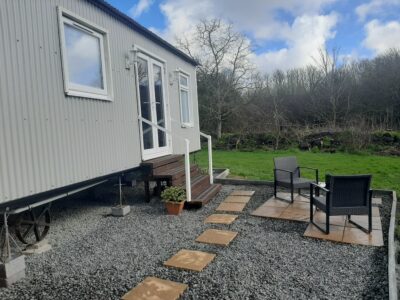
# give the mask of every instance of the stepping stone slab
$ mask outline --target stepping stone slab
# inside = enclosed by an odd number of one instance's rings
[[[239,190],[235,190],[229,195],[234,196],[252,196],[255,192],[256,191],[251,191]]]
[[[226,211],[239,212],[243,211],[244,207],[245,207],[246,203],[235,203],[223,202],[218,206],[216,210],[219,211]]]
[[[152,277],[148,277],[137,286],[123,296],[121,300],[177,300],[181,296],[188,286],[184,284]]]
[[[229,196],[222,202],[227,203],[248,203],[250,201],[251,197],[247,196]]]
[[[204,222],[205,223],[226,224],[230,224],[233,223],[238,216],[237,215],[223,214],[213,214],[208,217],[207,218]]]
[[[222,230],[213,229],[209,229],[205,231],[196,239],[196,242],[226,246],[236,237],[238,233],[237,232]]]
[[[168,260],[164,264],[165,266],[188,270],[196,271],[200,272],[215,258],[216,254],[209,253],[205,252],[182,249]]]

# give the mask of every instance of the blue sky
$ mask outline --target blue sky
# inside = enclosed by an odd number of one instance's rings
[[[253,45],[253,60],[261,71],[270,72],[277,68],[285,69],[304,66],[313,63],[313,57],[318,56],[318,49],[325,48],[330,49],[334,47],[339,48],[341,59],[350,59],[371,58],[393,47],[400,47],[400,0],[306,0],[300,1],[294,0],[169,0],[106,0],[112,5],[133,18],[140,23],[174,44],[176,36],[189,35],[194,26],[200,19],[209,18],[220,18],[235,25],[235,29],[246,35]]]

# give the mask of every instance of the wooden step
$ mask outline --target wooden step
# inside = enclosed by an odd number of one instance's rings
[[[206,204],[215,197],[217,193],[221,190],[222,186],[219,184],[214,184],[209,186],[206,190],[195,198],[190,202],[187,202],[186,205],[188,207],[200,207]]]
[[[183,165],[184,166],[179,166],[175,168],[167,170],[163,172],[160,172],[160,174],[154,175],[153,176],[154,178],[165,179],[169,179],[173,181],[185,176],[185,166]],[[196,165],[191,165],[190,167],[191,173],[195,174],[196,171],[198,171],[198,166]],[[173,183],[173,185],[177,185],[175,184]]]
[[[152,176],[161,176],[164,174],[168,174],[170,171],[179,167],[184,167],[184,163],[183,158],[182,160],[176,161],[159,167],[152,169]]]
[[[210,187],[210,179],[208,175],[200,175],[195,178],[192,179],[191,184],[192,199],[197,197],[207,189]]]
[[[153,159],[144,161],[140,164],[143,166],[147,166],[153,169],[159,168],[159,167],[173,163],[178,161],[183,160],[183,155],[169,155],[161,157],[160,157]]]
[[[171,182],[173,186],[180,186],[185,184],[186,178],[185,172],[184,171],[179,175],[181,176],[176,176]],[[194,178],[200,175],[200,170],[197,165],[193,165],[192,167],[191,165],[191,175],[190,173],[191,178]]]

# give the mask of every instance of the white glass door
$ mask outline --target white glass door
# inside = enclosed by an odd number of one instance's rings
[[[149,57],[139,53],[137,60],[137,69],[139,100],[140,111],[141,117],[165,129],[168,124],[167,120],[165,90],[164,68],[161,63]],[[170,154],[170,149],[168,142],[167,134],[163,131],[152,126],[142,121],[140,125],[142,141],[142,156],[144,160],[150,159],[165,155]]]

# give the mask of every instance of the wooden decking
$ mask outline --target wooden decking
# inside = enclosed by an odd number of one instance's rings
[[[158,184],[157,194],[160,192],[161,183],[165,181],[168,186],[180,186],[185,188],[186,183],[184,159],[184,155],[170,155],[142,162],[142,167],[147,167],[149,170],[149,176],[146,185],[146,191],[148,199],[150,199],[149,181],[156,181]],[[209,175],[203,174],[197,165],[193,164],[190,168],[191,174],[191,181],[192,201],[186,203],[186,205],[193,206],[202,206],[209,202],[221,189],[221,184],[210,184],[210,179]]]

